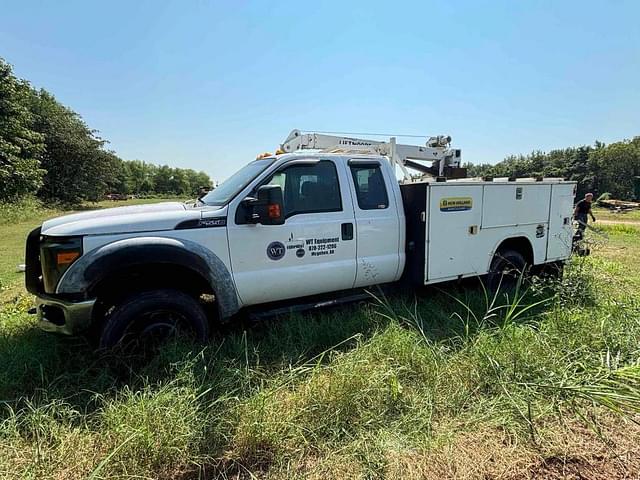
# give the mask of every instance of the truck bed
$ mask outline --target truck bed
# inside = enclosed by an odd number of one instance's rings
[[[406,260],[405,277],[417,284],[427,284],[467,277],[486,274],[494,255],[506,240],[517,241],[529,246],[525,249],[527,263],[534,265],[566,260],[570,256],[572,231],[571,220],[575,183],[557,179],[531,179],[484,181],[470,180],[438,181],[402,184],[401,188],[406,218]]]

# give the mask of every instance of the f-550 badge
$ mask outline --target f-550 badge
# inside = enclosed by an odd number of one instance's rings
[[[439,205],[440,211],[445,212],[467,211],[472,209],[473,201],[471,197],[447,197],[441,199]]]

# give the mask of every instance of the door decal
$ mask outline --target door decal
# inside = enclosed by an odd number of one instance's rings
[[[330,238],[314,238],[306,240],[306,245],[308,250],[313,257],[317,256],[330,255],[334,255],[340,241],[340,237],[332,237]]]
[[[286,249],[283,243],[277,241],[270,243],[267,247],[267,256],[272,260],[279,260],[284,257],[285,253],[286,253]]]

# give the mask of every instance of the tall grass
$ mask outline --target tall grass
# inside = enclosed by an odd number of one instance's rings
[[[3,317],[0,362],[7,367],[1,379],[0,473],[36,478],[216,478],[225,476],[287,478],[303,476],[330,477],[378,477],[415,468],[417,477],[429,452],[440,452],[460,436],[498,438],[500,442],[540,449],[555,440],[559,426],[576,421],[592,428],[613,414],[634,420],[639,408],[640,306],[635,292],[611,288],[600,260],[584,259],[568,267],[562,278],[520,284],[514,293],[492,296],[479,288],[428,290],[419,296],[385,297],[374,291],[371,303],[312,315],[296,315],[253,327],[222,333],[205,347],[179,342],[168,345],[154,361],[133,372],[123,359],[97,355],[77,340],[59,339],[34,331],[26,321],[23,306],[16,304]],[[504,444],[492,451],[498,471]]]

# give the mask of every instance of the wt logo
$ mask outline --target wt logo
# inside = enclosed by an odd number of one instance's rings
[[[268,257],[272,260],[278,260],[284,257],[286,249],[283,243],[279,242],[271,242],[267,247],[266,253]]]

